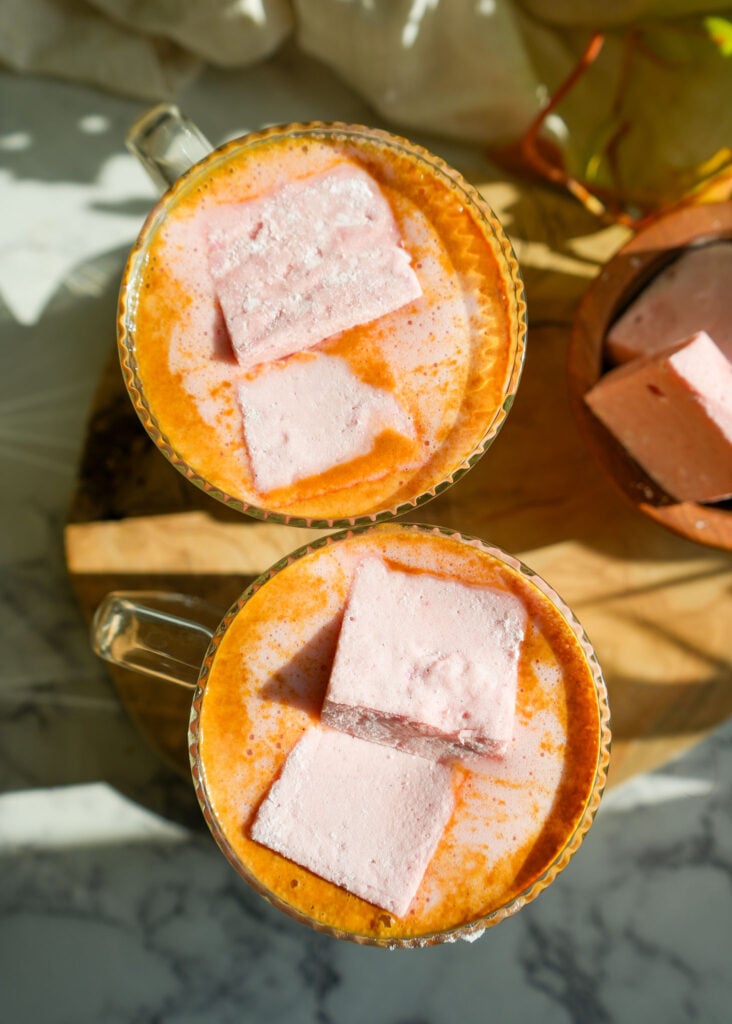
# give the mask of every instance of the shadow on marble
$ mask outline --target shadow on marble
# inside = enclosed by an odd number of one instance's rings
[[[200,1024],[267,1021],[275,1024],[439,1024],[488,1019],[543,1024],[725,1024],[730,994],[727,935],[732,915],[732,828],[729,815],[732,727],[665,770],[629,784],[602,807],[594,827],[571,866],[536,901],[474,942],[397,952],[361,947],[314,933],[268,905],[242,882],[208,839],[153,819],[106,789],[81,787],[48,800],[46,829],[37,812],[25,844],[0,854],[0,962],[13,983],[3,994],[10,1020],[51,1024]],[[97,840],[75,842],[57,819],[75,813],[82,822],[93,808]],[[708,780],[703,791],[694,780]]]

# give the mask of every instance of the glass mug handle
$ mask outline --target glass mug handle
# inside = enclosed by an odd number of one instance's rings
[[[163,193],[187,170],[210,153],[213,147],[192,121],[185,117],[175,105],[161,104],[152,108],[138,118],[129,129],[126,139],[127,148],[142,164],[158,190]]]
[[[202,599],[188,595],[172,593],[115,591],[107,595],[95,611],[90,631],[92,648],[99,657],[115,665],[191,689],[195,688],[201,665],[216,628],[225,614]]]

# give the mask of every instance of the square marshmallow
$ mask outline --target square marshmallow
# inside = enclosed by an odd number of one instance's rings
[[[387,429],[412,440],[415,433],[413,421],[390,392],[367,384],[354,375],[345,360],[318,352],[307,352],[262,368],[259,373],[237,384],[237,395],[243,419],[244,433],[255,485],[263,493],[283,487],[370,453],[379,435]]]
[[[701,332],[659,353],[633,360],[605,374],[584,398],[592,411],[617,438],[631,455],[666,492],[680,501],[713,502],[732,495],[732,365],[707,334]]]
[[[525,607],[517,597],[502,590],[473,586],[421,572],[405,572],[389,568],[373,557],[359,565],[347,603],[322,714],[324,723],[369,740],[396,746],[425,757],[441,758],[469,754],[503,756],[513,735],[519,656],[527,619]]]
[[[449,767],[317,726],[309,729],[287,758],[283,769],[260,806],[250,832],[253,839],[356,895],[401,917],[407,912],[453,810],[452,774]]]
[[[354,164],[343,161],[330,170],[288,183],[259,198],[222,207],[211,214],[207,225],[210,271],[236,357],[245,369],[309,348],[340,331],[375,320],[421,296],[421,290],[389,204],[374,178]]]
[[[688,248],[673,262],[658,273],[633,301],[608,331],[606,346],[612,361],[619,363],[658,352],[694,334],[702,331],[711,336],[727,358],[732,359],[732,241],[722,241]]]

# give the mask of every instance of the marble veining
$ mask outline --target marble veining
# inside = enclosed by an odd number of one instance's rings
[[[273,1021],[435,1023],[470,1018],[488,1005],[504,1018],[555,1022],[724,1021],[728,988],[728,930],[732,905],[729,808],[732,773],[732,729],[727,729],[663,773],[682,780],[706,774],[719,780],[707,796],[668,800],[628,809],[608,799],[586,844],[563,875],[536,902],[471,945],[462,943],[420,951],[390,952],[354,946],[313,933],[274,910],[237,878],[203,831],[175,825],[99,782],[26,793],[27,819],[20,835],[7,828],[6,806],[12,800],[13,818],[24,821],[23,792],[0,798],[0,958],[4,978],[14,979],[4,996],[9,1020],[88,1021]],[[51,826],[59,813],[75,820],[76,837]],[[100,834],[100,819],[117,834]]]
[[[0,978],[4,1020],[18,1024],[236,1024],[252,1022],[319,1024],[451,1024],[456,1021],[536,1021],[545,1024],[722,1024],[730,1019],[729,939],[732,922],[732,724],[723,727],[680,760],[609,792],[587,841],[564,873],[537,901],[475,942],[395,953],[338,942],[293,923],[250,890],[220,856],[201,821],[190,784],[160,763],[123,712],[104,669],[94,658],[64,571],[62,534],[87,412],[97,377],[112,344],[115,294],[125,249],[133,240],[153,192],[122,144],[123,131],[141,105],[69,85],[2,74],[0,177],[4,209],[0,230],[0,639]],[[209,71],[184,97],[189,109],[223,134],[253,123],[317,116],[374,121],[354,95],[315,74],[308,59],[287,53],[263,67],[235,75]]]

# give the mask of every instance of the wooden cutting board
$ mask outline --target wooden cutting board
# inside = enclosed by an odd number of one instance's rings
[[[732,559],[728,553],[694,544],[652,522],[626,502],[592,459],[570,411],[566,378],[568,340],[575,309],[588,284],[629,235],[621,229],[602,228],[569,198],[544,190],[497,181],[480,187],[512,236],[527,287],[530,324],[526,367],[514,408],[494,446],[463,480],[411,518],[477,535],[517,555],[548,580],[577,613],[594,644],[608,681],[614,737],[610,784],[659,765],[690,746],[732,714]],[[66,558],[72,584],[87,620],[106,593],[115,589],[172,590],[201,596],[225,610],[252,578],[318,532],[256,522],[226,509],[185,481],[155,449],[140,425],[123,388],[110,324],[110,360],[94,401],[76,489],[66,529]],[[187,775],[186,731],[191,692],[116,669],[110,669],[119,697],[140,730],[170,766]]]

